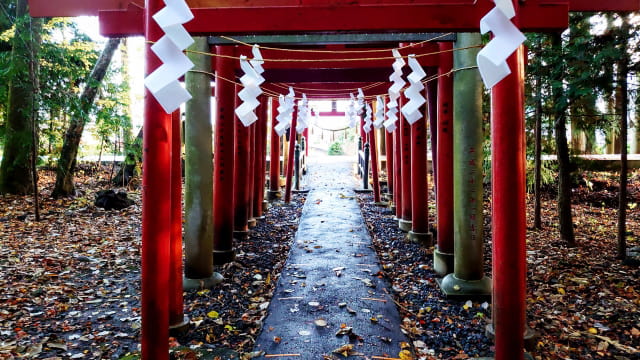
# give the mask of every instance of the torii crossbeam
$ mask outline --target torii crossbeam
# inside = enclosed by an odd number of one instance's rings
[[[185,26],[189,32],[195,35],[304,33],[315,32],[377,32],[384,33],[426,31],[478,32],[480,19],[495,5],[489,0],[337,0],[187,0],[196,18]],[[522,48],[509,58],[508,63],[513,72],[492,89],[492,161],[494,185],[493,210],[495,358],[501,360],[521,359],[523,354],[523,335],[525,324],[525,237],[526,225],[524,201],[525,197],[524,71],[524,54]],[[171,116],[165,113],[149,93],[145,96],[142,257],[142,358],[150,360],[168,359],[169,302],[166,289],[169,277],[171,221],[170,206],[170,192]],[[29,0],[32,16],[64,16],[99,15],[102,34],[106,36],[145,35],[146,41],[157,41],[163,34],[151,17],[165,5],[161,0],[102,0],[85,1],[74,0]],[[640,0],[597,1],[593,0],[529,0],[513,2],[517,12],[514,22],[523,31],[560,31],[568,27],[568,11],[636,11],[640,9]],[[161,65],[147,46],[147,75]]]

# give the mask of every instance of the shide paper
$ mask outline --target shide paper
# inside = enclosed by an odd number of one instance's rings
[[[384,102],[382,96],[377,96],[376,99],[376,106],[375,121],[373,122],[373,126],[378,129],[380,129],[383,125],[384,119],[385,121]]]
[[[412,71],[407,77],[409,81],[410,85],[404,92],[405,96],[409,101],[402,107],[402,113],[405,119],[410,124],[412,124],[424,116],[420,111],[420,107],[426,103],[426,99],[422,95],[422,91],[424,90],[424,86],[421,81],[426,75],[426,74],[416,59],[414,55],[409,55],[408,60],[408,64]]]
[[[480,73],[484,83],[487,88],[491,88],[511,73],[506,60],[526,39],[523,33],[509,20],[515,16],[515,11],[511,2],[503,0],[496,0],[496,7],[481,19],[480,24],[480,32],[484,34],[491,31],[495,37],[477,54],[477,62]]]
[[[243,101],[235,110],[236,115],[246,128],[254,123],[258,118],[254,111],[260,105],[258,98],[262,93],[260,86],[265,80],[261,74],[265,71],[261,66],[264,62],[257,45],[251,49],[254,56],[253,60],[248,60],[246,56],[242,55],[240,61],[241,68],[244,74],[239,80],[243,85],[243,89],[238,93],[238,97]]]
[[[302,133],[308,126],[309,121],[311,116],[310,109],[308,106],[308,100],[305,93],[302,96],[302,100],[299,100],[298,103],[297,123],[296,128],[297,133]]]
[[[165,6],[152,17],[163,31],[165,35],[152,46],[151,50],[156,54],[163,64],[145,78],[145,85],[167,114],[179,109],[181,104],[192,98],[189,92],[181,86],[178,80],[191,69],[194,65],[183,52],[183,51],[195,41],[184,28],[183,24],[193,19],[193,14],[184,0],[165,0]]]
[[[383,124],[388,132],[392,132],[396,129],[396,125],[398,109],[398,100],[400,96],[400,92],[406,83],[402,78],[402,68],[405,64],[405,62],[397,49],[393,49],[392,52],[395,60],[392,66],[394,72],[388,77],[392,84],[388,91],[389,97],[389,101],[387,105],[386,121]]]
[[[372,127],[372,109],[369,103],[366,103],[365,108],[365,119],[364,117],[365,122],[363,128],[363,129],[365,133],[369,133],[371,131]]]
[[[291,126],[293,113],[295,104],[295,99],[294,101],[295,94],[292,88],[290,86],[289,92],[286,96],[280,95],[279,100],[278,115],[275,117],[278,122],[276,126],[275,125],[275,130],[278,136],[282,136],[287,130]]]

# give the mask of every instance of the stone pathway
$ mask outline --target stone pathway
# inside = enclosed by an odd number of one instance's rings
[[[400,343],[408,341],[400,329],[400,318],[385,281],[377,277],[380,267],[353,191],[357,184],[353,176],[353,157],[311,157],[307,185],[310,189],[302,215],[294,244],[277,286],[263,329],[256,342],[254,350],[263,351],[268,355],[300,354],[294,357],[277,356],[277,358],[317,359],[345,358],[342,354],[331,353],[342,346],[345,351],[354,346],[347,354],[370,359],[374,356],[397,358],[400,351]],[[335,335],[341,331],[345,335]]]

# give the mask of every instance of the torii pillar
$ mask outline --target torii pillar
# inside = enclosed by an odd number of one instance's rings
[[[448,74],[453,68],[453,44],[449,42],[440,42],[439,47],[441,52],[438,73],[437,133],[438,132],[437,153],[436,192],[437,224],[437,245],[434,251],[434,271],[443,277],[453,271],[454,263],[453,196],[453,74]]]
[[[233,84],[222,80],[217,80],[215,88],[215,96],[217,103],[217,112],[215,122],[214,160],[214,204],[213,208],[214,234],[214,246],[213,255],[214,265],[221,265],[232,261],[235,257],[233,246],[233,233],[234,221],[233,206],[234,182],[234,118],[235,88]],[[229,79],[234,78],[234,61],[228,58],[218,57],[216,61],[216,75]],[[217,55],[234,56],[234,48],[230,46],[216,46]]]
[[[172,228],[171,223],[171,179],[169,175],[171,168],[171,115],[167,114],[146,88],[145,91],[143,153],[142,200],[144,205],[142,209],[141,308],[141,347],[143,360],[162,360],[169,359],[169,348],[167,340],[169,336],[169,297],[167,292],[170,281],[170,248]],[[148,0],[145,15],[145,38],[153,42],[159,40],[163,33],[151,16],[162,8],[161,0]],[[151,44],[146,43],[146,75],[161,66],[161,62],[150,49]],[[164,339],[157,344],[155,339]]]

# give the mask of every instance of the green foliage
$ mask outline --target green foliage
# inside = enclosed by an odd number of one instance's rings
[[[328,155],[343,155],[344,153],[344,151],[342,147],[342,143],[338,141],[334,142],[329,146],[328,152]]]
[[[541,187],[546,188],[553,187],[557,182],[558,165],[556,161],[541,161]],[[526,167],[527,172],[526,175],[526,180],[527,190],[529,193],[533,193],[535,184],[535,171],[534,173],[535,165],[535,160],[527,160]]]

